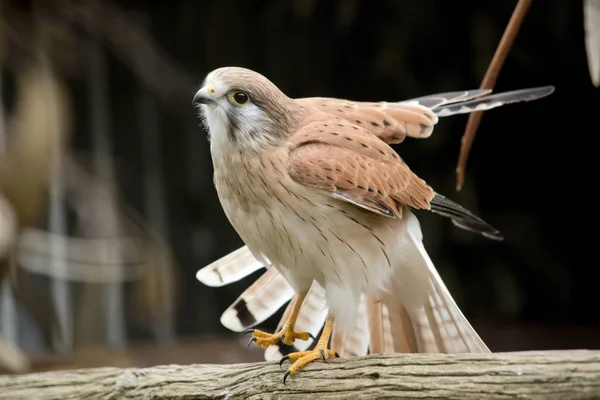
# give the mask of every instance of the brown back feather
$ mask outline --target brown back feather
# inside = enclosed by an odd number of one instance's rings
[[[289,174],[294,180],[305,185],[328,191],[348,201],[375,212],[391,216],[401,216],[401,204],[415,208],[430,209],[429,203],[435,192],[421,179],[414,174],[393,149],[366,129],[351,123],[341,118],[332,117],[322,113],[318,114],[290,138],[293,144],[289,157]]]

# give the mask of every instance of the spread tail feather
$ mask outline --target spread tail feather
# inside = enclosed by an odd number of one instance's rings
[[[370,335],[367,312],[368,312],[367,298],[363,295],[359,304],[356,325],[350,332],[344,332],[339,325],[334,325],[334,330],[331,339],[331,349],[337,352],[342,357],[349,357],[366,355],[368,351],[370,340],[369,342]]]
[[[197,272],[196,277],[198,280],[208,286],[215,287],[220,287],[240,280],[265,266],[263,262],[257,260],[249,250],[247,246],[244,246],[204,267]]]
[[[393,351],[397,353],[412,353],[419,352],[420,347],[418,344],[418,339],[413,322],[406,309],[400,301],[392,297],[386,300],[387,307],[389,311],[390,330],[392,339]]]
[[[382,302],[374,298],[370,298],[366,300],[367,312],[367,318],[369,333],[369,353],[373,354],[394,353],[394,345],[392,333],[392,324],[390,320],[390,314],[386,305]]]
[[[282,275],[274,268],[270,268],[235,300],[235,302],[226,309],[221,317],[221,323],[227,328],[236,332],[241,332],[266,320],[276,312],[287,302],[294,296],[294,291]]]
[[[386,303],[391,311],[391,319],[394,325],[393,333],[396,352],[403,352],[452,353],[489,353],[490,351],[460,310],[445,285],[424,248],[419,223],[413,215],[407,216],[409,220],[407,224],[408,236],[423,264],[424,273],[429,274],[429,292],[425,302],[417,307],[411,306],[410,310],[404,307],[400,300],[394,297],[387,299]],[[418,262],[414,258],[411,262]]]

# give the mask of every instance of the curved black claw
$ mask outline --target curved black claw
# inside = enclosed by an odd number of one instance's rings
[[[254,337],[250,338],[250,339],[248,343],[248,347],[250,347],[251,344],[257,341],[257,338]]]
[[[335,356],[336,358],[340,358],[339,354],[337,353],[339,352],[335,352]]]
[[[256,330],[252,328],[246,330],[242,333],[242,337],[243,337],[249,333],[252,333]]]
[[[288,369],[284,375],[283,379],[283,383],[284,385],[286,384],[286,380],[287,378],[290,374],[290,370]]]
[[[324,362],[326,362],[325,352],[322,348],[320,351],[320,353]]]
[[[280,368],[281,368],[282,364],[289,359],[289,355],[285,355],[287,356],[282,357],[279,363]]]
[[[309,332],[307,332],[309,336],[313,341],[317,339]]]

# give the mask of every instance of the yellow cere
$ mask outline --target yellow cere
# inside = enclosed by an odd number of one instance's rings
[[[216,92],[214,85],[211,83],[210,82],[207,86],[207,91],[212,95],[214,95]]]

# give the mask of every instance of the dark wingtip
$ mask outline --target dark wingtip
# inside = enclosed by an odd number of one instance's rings
[[[457,203],[437,193],[430,202],[432,211],[451,219],[454,225],[462,229],[474,232],[480,234],[485,237],[493,240],[502,241],[504,238],[500,231],[477,216]]]

